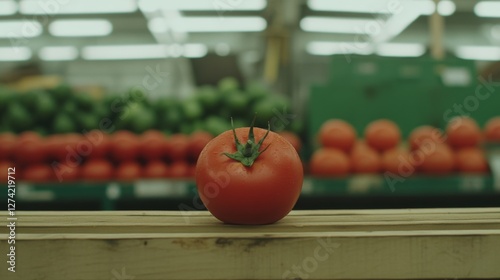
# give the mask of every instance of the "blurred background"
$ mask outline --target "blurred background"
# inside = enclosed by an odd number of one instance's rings
[[[303,193],[295,209],[443,207],[500,206],[500,1],[453,0],[189,0],[0,0],[0,171],[15,166],[18,210],[139,209],[203,210],[193,179],[196,160],[203,146],[218,134],[231,128],[231,117],[235,127],[249,126],[255,115],[257,127],[270,127],[289,140],[302,158],[305,172]],[[1,174],[2,181],[7,182],[7,174]]]

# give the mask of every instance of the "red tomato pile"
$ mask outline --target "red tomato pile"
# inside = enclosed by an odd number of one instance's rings
[[[500,117],[494,118],[487,122],[483,131],[473,119],[466,117],[457,117],[450,120],[444,132],[431,126],[421,126],[414,129],[410,134],[407,140],[408,144],[402,142],[400,128],[392,121],[384,119],[374,121],[368,124],[364,131],[364,139],[357,139],[356,131],[349,123],[338,119],[329,120],[323,124],[319,131],[318,136],[321,147],[315,151],[311,158],[309,166],[312,175],[320,177],[334,177],[345,176],[352,173],[382,173],[386,172],[403,177],[407,177],[416,173],[439,175],[448,174],[452,172],[471,173],[484,173],[489,171],[488,165],[484,152],[479,146],[484,142],[493,142],[500,143]]]
[[[204,146],[213,139],[212,135],[205,132],[196,132],[189,136],[180,134],[167,136],[158,131],[151,130],[140,135],[136,135],[128,131],[118,131],[112,134],[108,135],[98,130],[93,130],[83,135],[78,134],[52,135],[44,138],[33,132],[26,132],[19,135],[15,135],[8,133],[0,134],[0,166],[15,166],[20,180],[42,183],[55,181],[64,182],[73,182],[78,180],[95,182],[113,180],[124,181],[131,181],[143,178],[194,178],[195,163]]]

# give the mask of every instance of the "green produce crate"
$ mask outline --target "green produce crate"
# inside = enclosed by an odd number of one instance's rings
[[[444,128],[449,119],[458,115],[468,115],[475,119],[482,125],[490,118],[500,114],[499,106],[500,102],[500,86],[496,84],[489,84],[477,76],[473,62],[455,59],[450,59],[443,61],[436,61],[428,57],[407,59],[395,58],[386,58],[367,56],[351,56],[349,61],[344,55],[332,57],[330,79],[326,85],[316,85],[312,86],[308,108],[308,131],[310,139],[314,139],[321,125],[327,120],[333,118],[341,118],[351,123],[361,136],[366,125],[375,119],[386,118],[393,120],[399,125],[405,138],[417,126],[427,124]]]

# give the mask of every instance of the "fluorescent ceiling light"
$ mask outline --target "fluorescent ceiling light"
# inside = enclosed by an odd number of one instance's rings
[[[411,5],[413,10],[414,9],[418,10],[421,14],[428,15],[433,13],[435,9],[435,3],[431,0],[402,0],[398,1],[386,0],[358,0],[352,1],[330,0],[309,0],[308,5],[310,9],[320,11],[350,12],[355,13],[367,13],[390,14],[397,14],[399,10],[405,9],[407,5]],[[438,6],[438,11],[441,15],[446,16],[453,14],[456,7],[452,0],[441,0]]]
[[[168,24],[165,18],[159,17],[158,17],[151,19],[148,23],[148,29],[153,33],[163,33],[167,31],[168,29]]]
[[[500,47],[492,46],[461,46],[456,49],[455,53],[459,58],[472,60],[495,61],[500,60]]]
[[[79,14],[124,13],[131,13],[137,11],[137,4],[135,0],[80,0],[50,1],[28,0],[21,0],[20,5],[20,12],[23,14],[46,14],[50,15],[59,14]]]
[[[186,1],[174,0],[139,0],[139,6],[142,12],[153,12],[160,9],[165,9],[189,11],[218,11],[222,12],[229,11],[256,11],[263,10],[267,5],[267,0],[254,0],[248,1],[236,0],[238,1],[230,0],[190,0]]]
[[[45,47],[40,50],[38,54],[40,58],[41,59],[47,61],[60,61],[75,60],[78,56],[78,51],[76,47],[70,46],[53,46],[51,47]]]
[[[411,43],[385,43],[378,45],[376,50],[376,54],[381,56],[400,57],[417,57],[422,56],[425,52],[425,46],[421,44]]]
[[[4,1],[0,1],[0,15],[11,15],[16,13],[18,8],[17,4],[15,1],[11,0],[2,0]]]
[[[82,53],[82,57],[87,60],[122,60],[145,59],[158,59],[170,57],[178,57],[182,56],[190,58],[204,57],[207,53],[207,45],[191,43],[182,45],[178,44],[173,44],[168,46],[160,45],[126,45],[104,46],[88,46],[83,48]]]
[[[197,44],[194,43],[190,44],[186,44],[184,45],[183,56],[189,58],[197,58],[202,57],[206,55],[208,51],[206,45],[202,44]]]
[[[482,17],[500,17],[500,1],[479,1],[474,7],[474,11],[477,16]]]
[[[82,53],[82,57],[87,60],[122,60],[145,59],[150,59],[167,58],[167,47],[160,45],[153,44],[155,45],[125,45],[103,46],[88,46],[83,48]]]
[[[388,0],[350,0],[343,1],[337,0],[308,0],[308,7],[313,10],[322,11],[331,11],[346,12],[369,13],[391,13],[387,6]]]
[[[30,59],[32,55],[31,50],[27,47],[0,47],[0,61],[23,61],[28,60]]]
[[[182,17],[173,19],[171,22],[172,29],[178,32],[256,32],[265,30],[267,24],[264,18],[260,17],[221,17],[214,16],[212,17]]]
[[[366,34],[372,33],[373,28],[371,27],[380,25],[377,21],[373,20],[356,18],[344,18],[322,17],[304,17],[300,22],[301,29],[305,31],[315,32],[338,33]]]
[[[65,37],[76,37],[99,36],[106,36],[111,33],[113,28],[111,22],[107,20],[99,19],[86,19],[82,20],[58,20],[54,21],[50,24],[49,29],[50,33],[54,36]]]
[[[438,13],[443,16],[449,16],[453,14],[456,10],[456,6],[454,2],[450,0],[442,0],[438,3],[437,10],[438,8]]]
[[[373,50],[370,44],[366,43],[350,42],[326,42],[314,41],[307,44],[306,51],[309,53],[315,55],[328,55],[326,56],[337,54],[358,54],[365,55],[372,54]]]
[[[22,20],[9,20],[5,21],[0,21],[0,38],[27,38],[36,37],[41,35],[43,29],[40,23],[36,21]]]

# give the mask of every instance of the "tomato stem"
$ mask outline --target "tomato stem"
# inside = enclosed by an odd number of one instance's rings
[[[270,125],[268,121],[268,127],[267,131],[263,137],[256,143],[253,129],[255,122],[255,117],[253,120],[250,128],[247,142],[243,146],[240,142],[237,137],[234,126],[233,120],[231,117],[231,123],[237,151],[231,154],[229,153],[223,153],[228,157],[234,160],[241,162],[244,166],[251,167],[258,156],[264,152],[269,146],[269,145],[261,151],[259,151],[264,141],[268,135],[270,130]]]

